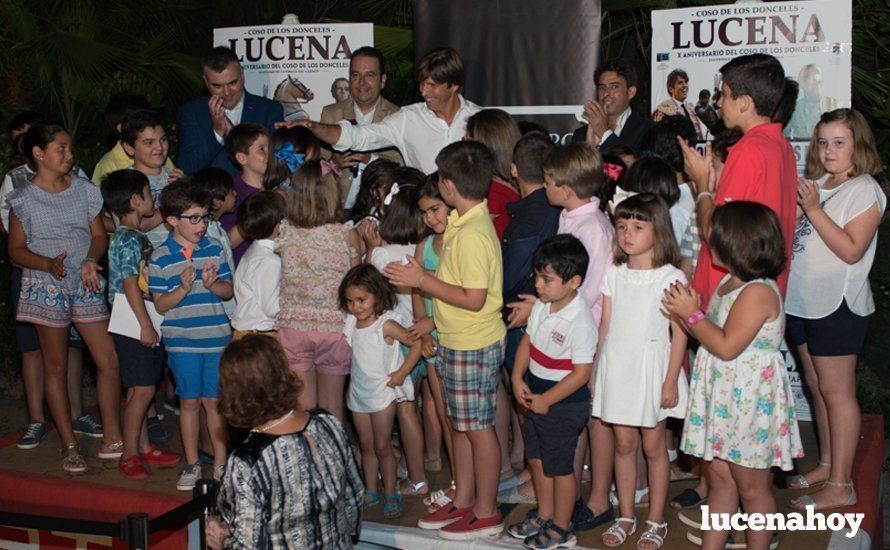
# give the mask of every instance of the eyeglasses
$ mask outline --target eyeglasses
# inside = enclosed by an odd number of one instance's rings
[[[188,215],[190,216],[181,215],[175,216],[179,219],[187,219],[193,225],[197,225],[201,223],[209,224],[212,218],[211,214],[202,215]]]

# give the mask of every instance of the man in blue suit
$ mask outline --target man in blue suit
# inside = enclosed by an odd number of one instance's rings
[[[225,139],[233,127],[241,123],[257,123],[272,131],[275,123],[283,120],[282,105],[272,100],[251,94],[244,89],[244,74],[237,57],[231,49],[217,46],[203,60],[203,78],[210,95],[191,101],[180,108],[178,115],[178,148],[177,165],[188,174],[203,168],[213,166],[222,168],[234,176],[236,169],[226,156]]]

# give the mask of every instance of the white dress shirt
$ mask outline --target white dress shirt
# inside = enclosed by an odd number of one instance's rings
[[[274,241],[267,239],[255,240],[241,259],[235,272],[234,285],[235,310],[231,320],[234,329],[245,331],[251,330],[264,331],[273,331],[279,308],[279,289],[281,273],[281,259],[274,251]]]
[[[621,133],[626,122],[632,111],[629,106],[625,111],[620,114],[616,122],[616,125],[614,130],[607,128],[600,138],[599,143],[601,145],[613,134],[620,136]]]
[[[244,103],[244,93],[242,93],[240,100],[232,109],[225,109],[225,115],[231,123],[233,127],[238,125],[240,123],[243,111]],[[224,137],[214,131],[214,134],[217,140],[221,145],[224,141]]]
[[[481,109],[479,106],[458,96],[461,105],[450,126],[440,118],[422,102],[404,107],[379,122],[363,126],[354,126],[348,121],[340,121],[341,137],[333,147],[337,150],[369,151],[394,146],[401,152],[407,166],[415,167],[428,174],[436,170],[435,158],[444,147],[454,142],[462,140],[466,133],[467,119]]]

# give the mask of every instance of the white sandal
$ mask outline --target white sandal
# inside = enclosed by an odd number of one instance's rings
[[[432,492],[423,500],[424,505],[428,507],[428,512],[432,513],[439,508],[452,502],[451,498],[447,496],[446,492],[449,490],[453,491],[457,489],[453,480],[449,489],[443,489]]]
[[[786,484],[789,489],[796,490],[801,490],[819,486],[824,484],[826,481],[821,481],[810,484],[805,475],[798,474],[787,479]],[[831,463],[825,463],[821,461],[817,461],[817,467],[831,467]]]
[[[410,481],[410,479],[404,483],[405,489],[402,488],[402,484],[400,481],[397,493],[403,496],[426,496],[429,492],[427,480],[423,480],[416,483]],[[422,492],[424,488],[428,488],[426,492]]]
[[[665,522],[660,524],[650,520],[646,520],[645,523],[650,526],[643,532],[636,545],[639,550],[656,550],[662,548],[668,533],[668,524]],[[642,546],[639,544],[644,541],[656,543],[655,547]],[[663,535],[659,533],[663,529]]]
[[[637,526],[636,518],[617,517],[614,522],[602,535],[602,543],[609,547],[616,547],[620,546],[625,542],[627,538],[631,536],[635,533]],[[610,543],[606,541],[606,535],[611,535],[618,539],[618,543]],[[620,525],[622,522],[627,523],[632,523],[631,529],[629,531],[625,531]]]

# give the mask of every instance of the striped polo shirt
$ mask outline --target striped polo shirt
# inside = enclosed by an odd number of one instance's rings
[[[210,260],[218,266],[219,281],[232,280],[231,268],[224,259],[222,246],[205,235],[192,252],[191,261],[196,271],[192,289],[186,297],[166,313],[161,329],[166,351],[184,353],[215,353],[223,351],[231,339],[230,324],[221,299],[204,287],[201,277],[202,269]],[[149,291],[153,293],[166,294],[180,286],[180,275],[189,264],[183,252],[184,247],[175,240],[171,231],[167,239],[153,251],[150,263]]]
[[[530,315],[527,326],[530,344],[530,389],[536,393],[542,393],[570,374],[576,364],[593,363],[598,337],[598,331],[590,308],[579,293],[570,303],[556,313],[550,313],[551,304],[537,300]]]

